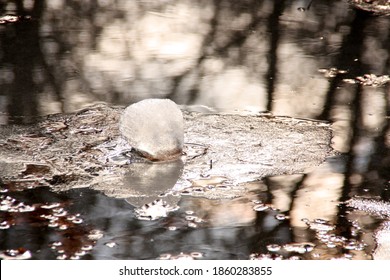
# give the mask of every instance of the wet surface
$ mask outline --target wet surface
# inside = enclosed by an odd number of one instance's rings
[[[390,21],[387,1],[234,1],[170,1],[162,3],[135,1],[64,2],[60,1],[21,1],[22,5],[0,2],[0,120],[2,135],[0,141],[0,259],[172,259],[181,258],[204,259],[390,259],[390,228],[389,224],[390,176],[389,125]],[[104,126],[105,121],[116,123],[121,107],[152,96],[172,99],[186,110],[207,113],[201,117],[188,112],[187,118],[199,126],[187,126],[186,159],[161,168],[129,155],[117,138],[116,126]],[[229,133],[228,127],[235,128],[226,139],[238,139],[243,131],[242,142],[253,143],[257,127],[250,125],[265,110],[269,128],[258,126],[264,137],[258,147],[248,150],[238,145],[234,155],[250,153],[252,157],[231,157],[231,149],[223,149],[215,133]],[[299,124],[325,129],[330,125],[332,137],[325,133],[321,143],[315,146]],[[116,115],[84,109],[100,101]],[[111,174],[91,188],[92,181],[110,168],[127,172]],[[71,134],[84,140],[64,149],[63,141]],[[264,172],[270,163],[283,169]],[[43,123],[40,116],[60,112]],[[124,185],[136,185],[130,197]],[[204,123],[216,125],[205,127],[203,136],[200,128]],[[286,116],[282,125],[274,116]],[[273,130],[282,132],[279,138],[271,135]],[[64,155],[77,150],[74,158]],[[135,192],[147,189],[148,195]],[[302,145],[298,150],[290,149],[295,145]],[[80,110],[76,115],[62,115]]]

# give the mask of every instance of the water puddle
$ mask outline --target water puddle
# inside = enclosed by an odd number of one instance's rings
[[[184,258],[203,259],[330,259],[338,258],[349,259],[369,259],[386,251],[386,243],[382,243],[388,235],[387,219],[390,213],[388,203],[374,201],[364,202],[360,199],[355,199],[348,202],[348,219],[341,223],[337,221],[338,211],[335,212],[332,220],[303,218],[292,210],[282,212],[280,201],[271,198],[275,192],[275,183],[256,182],[248,183],[245,193],[232,197],[221,199],[204,198],[199,190],[203,188],[210,189],[223,183],[223,178],[204,178],[196,181],[196,185],[179,193],[171,191],[161,195],[158,199],[137,207],[131,199],[120,199],[107,196],[99,192],[84,188],[74,189],[62,193],[52,192],[47,186],[17,191],[9,190],[3,185],[1,197],[1,231],[0,248],[2,258],[7,259],[176,259]],[[285,184],[293,182],[291,175],[286,177]],[[295,219],[300,219],[304,225],[295,226]],[[367,220],[368,216],[375,221],[376,226]],[[281,175],[276,180],[283,182]],[[315,206],[306,204],[309,209]],[[319,217],[324,214],[313,214]],[[322,207],[326,207],[326,200]]]
[[[272,1],[171,1],[165,2],[108,0],[85,2],[47,1],[46,5],[38,5],[39,1],[4,2],[0,10],[0,259],[354,259],[390,259],[390,205],[389,40],[390,21],[388,4],[383,1]],[[168,98],[181,105],[185,119],[184,150],[180,159],[163,163],[152,163],[136,154],[119,133],[118,124],[123,107],[147,98]]]

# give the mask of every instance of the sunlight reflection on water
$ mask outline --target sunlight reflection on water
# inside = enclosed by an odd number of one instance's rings
[[[110,174],[135,187],[133,191],[148,190],[136,198],[118,199],[87,189],[77,189],[57,194],[44,187],[31,186],[23,191],[16,191],[0,179],[1,191],[8,194],[2,197],[0,240],[1,254],[13,257],[52,258],[173,258],[297,258],[310,259],[335,258],[370,259],[374,251],[376,235],[386,241],[386,218],[344,208],[340,201],[357,195],[387,201],[389,197],[389,157],[388,104],[389,42],[390,21],[388,17],[373,17],[351,9],[346,1],[314,1],[310,7],[300,1],[250,1],[246,3],[234,1],[168,1],[163,3],[139,1],[97,1],[84,2],[48,1],[43,14],[24,18],[12,17],[13,22],[0,22],[0,125],[34,122],[34,117],[48,114],[73,112],[96,102],[125,106],[145,98],[169,98],[188,109],[196,107],[209,112],[244,112],[250,114],[268,110],[271,114],[331,121],[334,134],[332,142],[333,149],[344,154],[302,174],[274,176],[246,184],[244,193],[219,177],[200,178],[187,171],[185,180],[179,180],[184,165],[160,169],[144,163],[132,166],[127,174]],[[61,229],[86,244],[69,243],[65,245],[58,240],[64,237],[56,221],[49,223],[40,214],[46,207],[34,207],[52,200],[63,205],[70,216],[80,214],[76,230]],[[163,205],[171,205],[175,211],[152,212],[156,220],[140,222],[135,215],[135,208],[159,199],[169,200],[162,194],[173,187],[172,202]],[[101,145],[106,154],[100,162],[119,165],[130,164],[121,144],[117,142],[119,148]],[[226,191],[238,191],[228,199],[216,200],[204,198],[205,192]],[[20,12],[12,1],[2,6],[2,14],[16,14]],[[195,156],[204,148],[187,143],[185,149],[188,157]],[[8,211],[9,201],[14,196],[22,203],[16,212]],[[127,193],[122,189],[113,181],[113,191]],[[34,1],[24,1],[26,14]],[[272,162],[272,155],[264,155],[264,163]],[[98,239],[89,239],[93,232],[100,234]],[[347,215],[356,222],[352,225],[345,219]],[[351,240],[337,234],[352,235]],[[351,232],[336,232],[344,228]],[[380,225],[384,230],[376,232]]]

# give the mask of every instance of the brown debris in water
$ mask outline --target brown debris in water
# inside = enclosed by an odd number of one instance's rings
[[[6,230],[20,225],[27,224],[32,227],[37,227],[54,232],[57,240],[48,245],[55,251],[59,259],[78,259],[84,255],[95,246],[96,241],[89,238],[90,229],[84,225],[82,217],[78,214],[69,213],[66,209],[65,203],[38,203],[30,205],[24,203],[6,194],[0,195],[0,230]],[[25,259],[34,257],[34,253],[24,248],[11,248],[0,252],[0,258],[5,259]]]

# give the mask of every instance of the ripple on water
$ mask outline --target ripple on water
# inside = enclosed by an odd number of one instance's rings
[[[11,225],[9,221],[2,221],[0,224],[0,230],[2,230],[10,228]]]
[[[322,219],[316,219],[312,221],[311,221],[307,219],[302,219],[302,221],[306,223],[309,227],[311,229],[317,231],[330,231],[335,229],[335,226],[331,224],[327,221]]]
[[[290,218],[288,217],[290,216],[288,216],[284,214],[279,213],[281,214],[276,214],[275,217],[277,220],[282,221]]]
[[[252,260],[282,260],[283,258],[284,257],[278,254],[265,254],[253,253],[249,255],[249,259]]]
[[[174,206],[171,206],[165,201],[161,199],[158,199],[150,203],[145,204],[139,208],[136,208],[135,211],[136,217],[141,220],[156,220],[163,217],[167,217],[169,213],[178,210],[179,208],[178,206],[172,207]]]
[[[268,205],[261,203],[258,204],[253,207],[254,212],[255,211],[260,211],[258,212],[264,211],[270,208]]]
[[[181,252],[181,253],[174,255],[176,254],[165,253],[160,255],[157,259],[162,260],[190,260],[199,259],[204,257],[204,254],[200,252],[195,252],[185,253]]]
[[[0,259],[7,260],[21,260],[30,259],[32,256],[31,252],[28,250],[23,248],[20,248],[16,249],[11,249],[5,250],[0,252]]]
[[[113,248],[117,246],[117,243],[113,242],[106,242],[104,245],[110,248]]]
[[[314,249],[315,245],[314,243],[308,242],[302,242],[298,243],[293,243],[285,244],[282,248],[288,252],[293,252],[297,253],[302,254],[309,252],[310,252]]]
[[[280,245],[276,244],[270,244],[266,246],[268,251],[272,252],[276,252],[280,250],[282,247]]]

